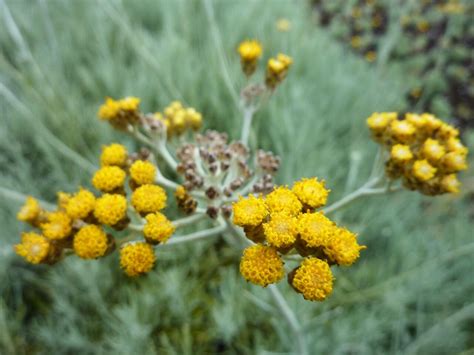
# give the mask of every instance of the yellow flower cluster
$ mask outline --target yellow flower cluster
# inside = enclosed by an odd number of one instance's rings
[[[254,40],[247,40],[239,44],[238,51],[241,59],[241,64],[243,72],[248,76],[250,76],[255,72],[259,58],[262,56],[262,46],[258,41]]]
[[[182,135],[188,129],[195,131],[199,130],[202,125],[202,114],[198,112],[192,107],[185,107],[180,101],[173,101],[164,109],[163,114],[159,112],[154,114],[154,118],[162,122],[166,129],[168,138]]]
[[[274,58],[270,58],[267,63],[267,68],[265,82],[268,88],[273,89],[285,79],[287,75],[289,68],[293,62],[292,58],[284,54],[280,53]]]
[[[361,250],[365,247],[358,244],[355,234],[344,228],[339,227],[322,213],[316,209],[326,204],[329,191],[325,188],[324,182],[314,178],[296,181],[291,189],[283,186],[277,187],[265,197],[251,195],[246,198],[240,198],[233,206],[233,222],[244,229],[246,236],[257,244],[246,249],[241,260],[240,270],[245,279],[255,284],[263,286],[279,281],[283,276],[283,262],[280,255],[288,253],[293,250],[305,258],[300,266],[289,274],[289,281],[297,292],[302,293],[305,298],[311,300],[323,300],[331,293],[333,278],[330,269],[330,265],[350,266],[358,259]]]
[[[401,178],[405,187],[411,190],[417,190],[426,195],[437,195],[445,193],[458,193],[460,185],[456,175],[457,172],[467,169],[467,158],[468,150],[459,139],[459,133],[457,129],[428,113],[420,114],[407,113],[401,120],[396,112],[386,113],[374,113],[367,119],[367,123],[372,133],[373,138],[385,148],[388,156],[386,167],[387,176],[393,179]]]
[[[138,155],[129,156],[125,147],[119,144],[113,144],[102,147],[102,153],[100,157],[101,167],[93,176],[92,185],[103,194],[97,197],[92,192],[82,188],[72,194],[59,192],[56,211],[44,211],[36,199],[28,197],[17,215],[18,220],[28,223],[32,226],[41,230],[42,234],[31,232],[23,234],[21,243],[15,246],[16,253],[31,263],[53,263],[59,260],[66,249],[72,251],[81,259],[95,259],[104,256],[115,248],[115,239],[105,231],[110,228],[121,230],[126,228],[130,220],[127,214],[130,202],[136,212],[145,218],[146,223],[143,227],[143,232],[146,243],[128,245],[121,250],[121,264],[127,274],[134,276],[144,273],[153,267],[154,255],[151,245],[166,242],[175,231],[175,226],[160,211],[166,207],[167,197],[165,191],[159,185],[154,185],[157,167],[149,161],[137,159]],[[131,190],[129,203],[127,198],[128,186]],[[125,184],[128,177],[129,185]]]
[[[139,120],[140,116],[139,109],[140,99],[133,97],[127,97],[119,100],[115,100],[111,98],[107,98],[104,104],[100,108],[98,114],[99,118],[106,121],[110,123],[115,127],[119,129],[127,129],[129,125],[135,125]]]
[[[275,57],[271,58],[267,62],[265,80],[265,84],[268,89],[274,90],[278,84],[279,84],[286,78],[289,68],[293,62],[292,58],[284,54],[280,53]],[[242,70],[247,77],[250,77],[256,70],[258,62],[263,52],[262,45],[257,40],[247,40],[240,43],[237,50],[240,56]],[[289,23],[287,20],[286,23],[282,23],[282,29],[285,25],[287,26],[286,30],[289,30]]]

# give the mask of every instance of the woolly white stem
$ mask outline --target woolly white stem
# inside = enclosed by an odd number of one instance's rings
[[[164,244],[159,246],[165,246],[179,244],[199,240],[219,235],[227,229],[227,226],[221,225],[216,227],[200,231],[186,235],[182,236],[173,236],[169,241]]]
[[[248,143],[250,132],[252,120],[253,116],[255,112],[255,108],[253,107],[246,107],[243,112],[244,116],[243,115],[243,120],[241,136],[241,141],[244,145],[248,145]]]

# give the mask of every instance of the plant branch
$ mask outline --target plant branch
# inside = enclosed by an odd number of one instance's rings
[[[253,116],[256,110],[253,106],[249,106],[244,108],[243,113],[243,121],[241,135],[241,141],[244,145],[248,145],[248,143]]]
[[[227,229],[227,226],[223,225],[219,225],[219,226],[212,228],[196,232],[181,236],[174,236],[167,242],[163,246],[179,244],[208,238],[219,235]]]

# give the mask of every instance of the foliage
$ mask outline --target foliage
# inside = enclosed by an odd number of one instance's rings
[[[8,9],[1,0],[0,63],[0,167],[1,244],[0,275],[0,348],[3,353],[186,353],[295,351],[286,323],[276,314],[267,291],[245,283],[238,273],[238,255],[221,241],[205,241],[188,246],[164,248],[158,253],[156,271],[143,278],[131,281],[118,270],[115,255],[96,263],[71,258],[56,268],[28,267],[10,251],[20,231],[14,217],[19,206],[16,190],[52,201],[58,187],[70,192],[87,183],[101,145],[119,140],[134,149],[134,143],[96,120],[96,112],[104,97],[140,96],[147,112],[177,98],[203,112],[204,125],[238,135],[239,118],[230,88],[242,85],[236,45],[244,38],[257,38],[266,44],[264,58],[282,49],[295,59],[291,72],[270,103],[256,117],[257,129],[250,142],[280,154],[283,164],[277,180],[287,184],[297,177],[316,175],[327,180],[334,201],[366,180],[376,149],[365,126],[365,118],[374,111],[403,110],[407,83],[397,69],[387,65],[378,72],[364,61],[351,56],[325,33],[311,27],[305,5],[287,2],[133,1],[68,2],[58,1],[7,1]],[[368,248],[357,265],[335,275],[339,286],[331,299],[322,304],[307,303],[285,286],[280,287],[302,323],[312,353],[455,353],[473,347],[472,326],[474,317],[472,267],[472,180],[465,179],[465,193],[458,197],[425,198],[411,192],[364,200],[335,216],[358,234]],[[274,23],[283,16],[292,23],[290,32],[278,32]]]

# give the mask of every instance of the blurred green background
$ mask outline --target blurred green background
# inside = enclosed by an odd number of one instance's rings
[[[277,182],[287,184],[305,175],[326,178],[333,202],[366,181],[376,150],[365,126],[365,118],[374,111],[406,110],[406,93],[415,85],[423,85],[422,78],[408,73],[405,66],[387,60],[370,63],[336,40],[328,29],[319,27],[315,6],[305,1],[131,1],[0,0],[0,281],[0,354],[59,353],[100,354],[296,353],[289,328],[274,307],[268,291],[248,284],[238,275],[239,252],[218,241],[204,241],[177,247],[159,248],[155,271],[140,279],[128,279],[120,270],[116,254],[92,263],[71,257],[55,267],[27,265],[11,251],[23,228],[14,218],[21,203],[16,191],[53,202],[56,190],[73,191],[80,185],[89,186],[90,171],[97,163],[101,145],[120,140],[132,150],[140,146],[96,119],[96,112],[104,97],[139,96],[145,112],[159,110],[176,98],[204,113],[205,127],[228,131],[232,138],[237,138],[241,118],[232,98],[244,84],[235,47],[245,38],[256,38],[263,42],[265,59],[282,51],[295,59],[288,77],[265,108],[257,114],[251,142],[280,154],[283,161]],[[360,234],[360,241],[368,247],[355,267],[337,270],[334,294],[325,303],[311,303],[294,293],[284,281],[279,286],[300,320],[312,354],[471,354],[474,350],[474,270],[473,205],[474,179],[470,170],[461,175],[464,185],[461,195],[426,198],[410,191],[362,200],[335,215],[336,220]],[[291,22],[290,31],[280,32],[275,23],[283,17]],[[465,129],[462,140],[473,150],[473,134]]]

